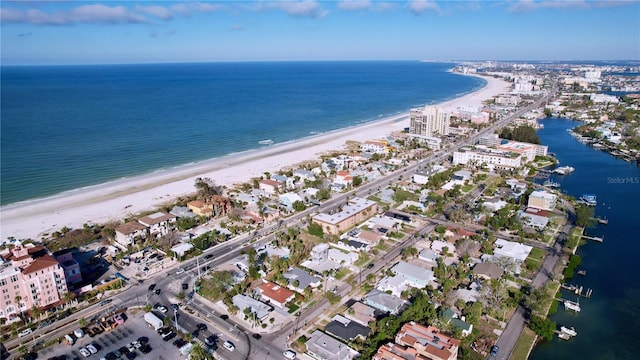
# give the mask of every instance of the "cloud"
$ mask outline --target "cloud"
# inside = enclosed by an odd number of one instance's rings
[[[388,2],[375,2],[368,0],[344,0],[337,3],[338,10],[347,11],[357,11],[364,10],[380,12],[395,8],[397,7],[397,4]]]
[[[32,36],[32,33],[30,32],[26,33],[20,33],[16,35],[19,37],[27,37]]]
[[[169,9],[163,6],[154,5],[142,6],[136,6],[136,10],[156,17],[166,21],[173,19],[174,15]]]
[[[573,0],[574,1],[558,0],[539,1],[537,0],[519,0],[514,2],[510,2],[507,11],[514,13],[519,13],[537,10],[538,9],[557,9],[561,8],[572,9],[588,9],[606,7],[623,6],[631,4],[637,4],[637,0],[623,0],[601,1]]]
[[[0,8],[0,23],[24,23],[38,25],[73,25],[82,23],[103,24],[144,24],[153,22],[150,17],[166,21],[171,21],[177,16],[189,16],[194,13],[204,13],[211,12],[226,8],[226,5],[194,2],[178,3],[168,7],[159,5],[137,5],[131,8],[120,5],[116,6],[111,6],[100,4],[82,5],[70,9],[51,12],[45,12],[39,9],[30,9],[22,10],[14,8]]]
[[[337,6],[340,10],[350,11],[355,10],[359,10],[370,9],[372,5],[371,1],[367,0],[343,0],[345,1],[340,1]]]
[[[256,9],[258,10],[265,9],[276,9],[281,10],[292,16],[301,17],[321,18],[328,14],[327,10],[322,9],[319,3],[314,0],[290,1],[285,0],[281,1],[270,1],[265,3],[261,3]]]
[[[428,0],[413,0],[408,3],[408,6],[412,13],[416,15],[420,15],[428,11],[434,11],[440,14],[441,10],[438,4],[432,1]]]
[[[100,4],[94,4],[92,5],[82,5],[70,10],[60,11],[49,13],[36,9],[20,10],[9,8],[4,8],[0,9],[0,22],[5,23],[25,23],[39,25],[73,25],[81,23],[110,24],[117,24],[148,23],[149,21],[143,16],[135,13],[122,6],[108,6]]]

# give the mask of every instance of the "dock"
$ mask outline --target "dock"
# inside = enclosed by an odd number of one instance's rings
[[[565,310],[568,310],[573,311],[577,313],[579,313],[581,310],[579,303],[580,302],[574,302],[570,300],[566,299],[559,298],[555,300],[557,300],[563,303]]]
[[[572,339],[570,338],[577,336],[577,333],[573,327],[569,328],[562,326],[559,330],[555,330],[555,333],[559,335],[557,336],[561,339],[566,340]]]
[[[563,283],[560,287],[566,290],[571,291],[576,295],[581,296],[586,298],[590,298],[592,294],[593,290],[589,288],[585,288],[582,286],[570,284]]]
[[[582,235],[582,238],[595,241],[602,243],[603,243],[604,239],[604,237],[595,237],[584,235]]]

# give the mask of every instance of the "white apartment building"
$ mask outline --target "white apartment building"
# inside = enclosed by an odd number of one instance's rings
[[[523,157],[528,161],[534,161],[536,156],[546,156],[548,152],[548,146],[527,143],[514,141],[509,141],[504,144],[497,145],[497,149],[505,151],[519,154]]]
[[[462,149],[453,153],[453,165],[461,164],[466,165],[470,164],[475,165],[485,165],[492,169],[519,168],[522,164],[522,157],[518,154],[505,151],[495,150],[479,147],[466,150]]]
[[[437,135],[449,135],[450,114],[446,113],[443,108],[432,106],[426,106],[423,108],[415,108],[410,110],[410,133],[430,137]]]

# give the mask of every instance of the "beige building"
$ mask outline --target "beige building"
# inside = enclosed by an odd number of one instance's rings
[[[426,326],[418,324],[412,321],[403,325],[402,329],[395,335],[395,344],[408,347],[415,349],[418,354],[428,359],[435,360],[453,360],[457,359],[458,351],[460,340],[442,334],[439,329],[433,326]]]
[[[367,199],[356,197],[349,200],[348,204],[344,206],[341,210],[333,213],[324,213],[313,216],[312,221],[322,226],[323,231],[326,233],[337,235],[362,222],[374,215],[377,210],[377,203]]]
[[[541,190],[536,190],[531,193],[528,200],[528,207],[533,208],[550,211],[554,209],[556,205],[557,199],[557,195]]]
[[[410,134],[415,134],[430,137],[438,135],[449,135],[450,114],[446,113],[443,108],[432,106],[426,106],[423,108],[415,108],[410,110]]]

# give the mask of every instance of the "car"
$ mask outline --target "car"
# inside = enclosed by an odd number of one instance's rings
[[[500,348],[496,345],[492,346],[492,347],[490,351],[490,355],[493,356],[497,356],[499,349]]]
[[[374,263],[371,263],[367,265],[367,269],[370,269],[374,267]]]
[[[114,350],[113,353],[116,357],[116,358],[120,358],[122,355],[122,353],[118,350]]]
[[[229,351],[234,351],[235,349],[235,345],[231,342],[227,340],[223,343],[223,347]]]
[[[152,351],[152,349],[149,344],[145,344],[139,349],[143,354],[147,354]]]
[[[292,360],[295,359],[297,354],[294,351],[290,350],[286,350],[283,354],[285,358]]]
[[[88,344],[87,346],[86,344],[86,349],[92,354],[96,354],[98,351],[92,344]]]
[[[19,333],[18,332],[19,337],[23,337],[28,335],[32,333],[32,329],[30,328],[28,328],[24,330]]]
[[[89,357],[91,354],[91,352],[85,348],[83,347],[79,349],[79,352],[85,357]]]
[[[229,316],[225,314],[221,314],[220,317],[221,319],[226,320],[230,317]]]
[[[137,357],[137,353],[134,351],[132,352],[130,352],[126,354],[126,358],[130,360],[132,360],[136,358]]]
[[[171,332],[163,336],[163,340],[166,341],[168,341],[175,337],[177,334],[175,332]]]
[[[261,339],[261,335],[257,333],[253,333],[255,334],[252,334],[252,337],[257,340]]]
[[[179,305],[177,304],[171,304],[172,309],[175,311],[177,311],[179,309]]]
[[[125,346],[123,346],[119,348],[119,352],[124,355],[125,355],[130,352],[128,348]]]
[[[206,331],[207,329],[207,325],[203,323],[198,323],[196,326],[198,330],[202,331]]]
[[[177,270],[175,274],[178,275],[179,275],[185,272],[185,269],[181,268]]]
[[[163,314],[166,314],[168,310],[166,307],[161,305],[162,306],[160,306],[156,309]]]
[[[137,338],[137,341],[143,344],[145,344],[149,342],[149,338],[145,336],[144,336]]]
[[[129,344],[127,345],[126,345],[128,350],[131,352],[135,351],[135,346],[133,344]]]
[[[189,289],[188,288],[188,284],[187,283],[183,283],[182,285],[182,289],[185,290]]]
[[[148,291],[153,291],[155,289],[156,285],[155,282],[154,284],[150,284],[148,288]]]
[[[108,352],[105,356],[105,359],[108,360],[115,360],[117,359],[116,355],[112,352]]]
[[[211,259],[213,256],[212,254],[209,254],[205,256],[205,260]]]
[[[161,293],[161,289],[156,289],[155,292],[156,295],[159,295]]]
[[[204,341],[206,345],[211,346],[215,345],[216,343],[216,337],[214,335],[210,335],[212,336],[206,337]]]
[[[184,339],[180,338],[177,338],[173,343],[173,345],[177,347],[177,348],[181,348],[183,346],[187,343]]]
[[[157,330],[158,335],[159,334],[162,335],[167,334],[171,332],[171,329],[167,327],[164,327]]]

